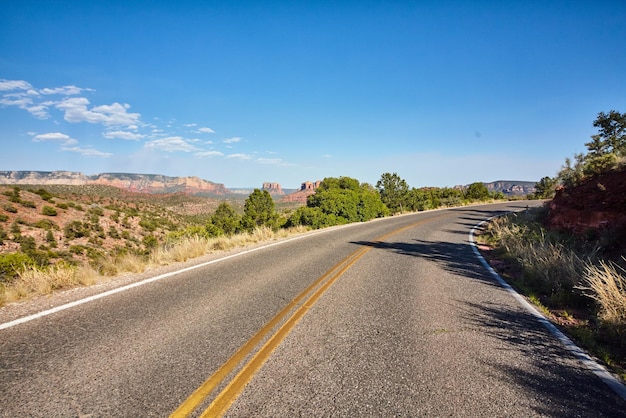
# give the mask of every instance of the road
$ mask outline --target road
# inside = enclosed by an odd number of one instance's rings
[[[235,417],[316,416],[548,416],[556,417],[623,416],[626,403],[585,367],[524,308],[489,275],[473,253],[467,237],[471,228],[484,219],[504,211],[524,209],[525,202],[471,207],[411,214],[317,232],[268,247],[261,247],[82,304],[0,330],[0,417],[49,417],[60,416],[101,417],[195,416],[224,414]]]

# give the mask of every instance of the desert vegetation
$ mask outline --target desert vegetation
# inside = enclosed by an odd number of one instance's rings
[[[594,124],[600,130],[587,145],[589,153],[576,155],[574,165],[568,159],[555,178],[545,177],[537,184],[535,198],[554,198],[542,208],[509,215],[492,220],[481,236],[481,240],[494,250],[484,253],[510,282],[533,301],[580,344],[600,358],[622,376],[626,377],[626,174],[623,164],[626,159],[626,114],[613,111],[599,114]]]
[[[239,199],[202,198],[180,194],[168,195],[150,195],[127,192],[107,186],[96,186],[0,187],[0,304],[76,286],[84,286],[126,272],[136,273],[155,266],[184,261],[214,251],[221,251],[308,230],[353,222],[360,222],[404,211],[416,211],[505,197],[498,194],[490,193],[482,183],[475,183],[465,190],[446,188],[411,189],[397,174],[384,173],[375,187],[349,177],[325,178],[316,193],[308,198],[307,206],[278,208],[268,191],[255,189],[249,196]]]

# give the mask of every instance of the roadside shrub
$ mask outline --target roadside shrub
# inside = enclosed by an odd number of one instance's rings
[[[8,220],[8,216],[4,214],[0,214],[0,222],[6,222]]]
[[[51,200],[53,197],[53,195],[44,189],[40,188],[40,189],[33,191],[31,191],[35,194],[39,195],[43,200],[47,201],[51,201]]]
[[[143,237],[142,242],[143,244],[148,250],[156,248],[158,244],[158,240],[155,236],[150,234]]]
[[[14,206],[9,204],[5,204],[4,206],[3,204],[3,208],[6,212],[13,213],[17,213],[18,211],[18,209]]]
[[[57,211],[54,207],[46,205],[45,204],[42,208],[42,214],[48,216],[55,216],[57,215]]]
[[[0,283],[10,283],[24,270],[35,265],[34,259],[23,253],[18,252],[16,253],[0,254]]]
[[[83,237],[89,236],[90,232],[88,226],[86,227],[82,222],[75,220],[67,224],[63,229],[64,235],[66,240],[71,240]]]
[[[36,206],[35,202],[27,200],[23,200],[19,202],[22,206],[29,208],[36,208]]]
[[[334,215],[324,213],[320,207],[299,207],[290,217],[287,226],[308,226],[314,229],[318,229],[339,224],[346,222],[343,218],[339,218]]]
[[[66,203],[57,203],[56,206],[60,209],[67,210],[69,207],[70,206]]]
[[[141,219],[139,222],[139,226],[140,226],[145,230],[149,232],[154,232],[157,228],[157,222],[153,219]]]
[[[59,228],[55,223],[48,219],[41,219],[39,220],[33,224],[33,226],[38,228],[47,230],[51,230],[53,229],[58,230]]]

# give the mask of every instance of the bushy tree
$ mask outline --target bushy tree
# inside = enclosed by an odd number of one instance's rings
[[[260,226],[267,226],[271,228],[275,228],[278,215],[275,210],[275,205],[273,200],[268,191],[256,189],[249,195],[244,204],[244,214],[242,218],[242,225],[244,229],[251,231]]]
[[[545,176],[540,181],[535,184],[535,192],[528,197],[534,199],[550,199],[554,196],[557,183],[557,178],[552,178]]]
[[[313,211],[297,211],[290,219],[290,224],[296,224],[298,216],[300,221],[315,220],[315,224],[339,224],[352,222],[365,221],[386,215],[389,211],[380,198],[378,191],[368,184],[359,184],[358,180],[347,177],[326,178],[322,181],[315,194],[310,196],[307,201],[307,207],[317,209]]]
[[[483,201],[489,199],[490,195],[489,191],[485,185],[481,182],[474,182],[468,186],[465,192],[465,198],[472,201]]]
[[[384,173],[376,184],[376,188],[378,189],[382,201],[392,213],[402,212],[404,208],[407,209],[409,197],[409,187],[405,180],[400,177],[397,173],[389,174],[391,173]]]
[[[239,231],[241,224],[241,218],[228,202],[221,202],[210,220],[211,224],[220,230],[224,235],[232,235]]]

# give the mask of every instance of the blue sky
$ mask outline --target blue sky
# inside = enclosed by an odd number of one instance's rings
[[[0,170],[80,171],[86,174],[117,172],[196,176],[232,187],[260,187],[263,182],[279,182],[285,188],[295,188],[305,181],[346,175],[374,185],[384,172],[396,172],[413,187],[465,185],[475,181],[530,180],[555,175],[566,157],[585,150],[584,144],[595,131],[592,123],[599,111],[626,111],[626,2],[622,1],[316,1],[312,2],[188,1],[19,1],[2,1],[0,25]]]

